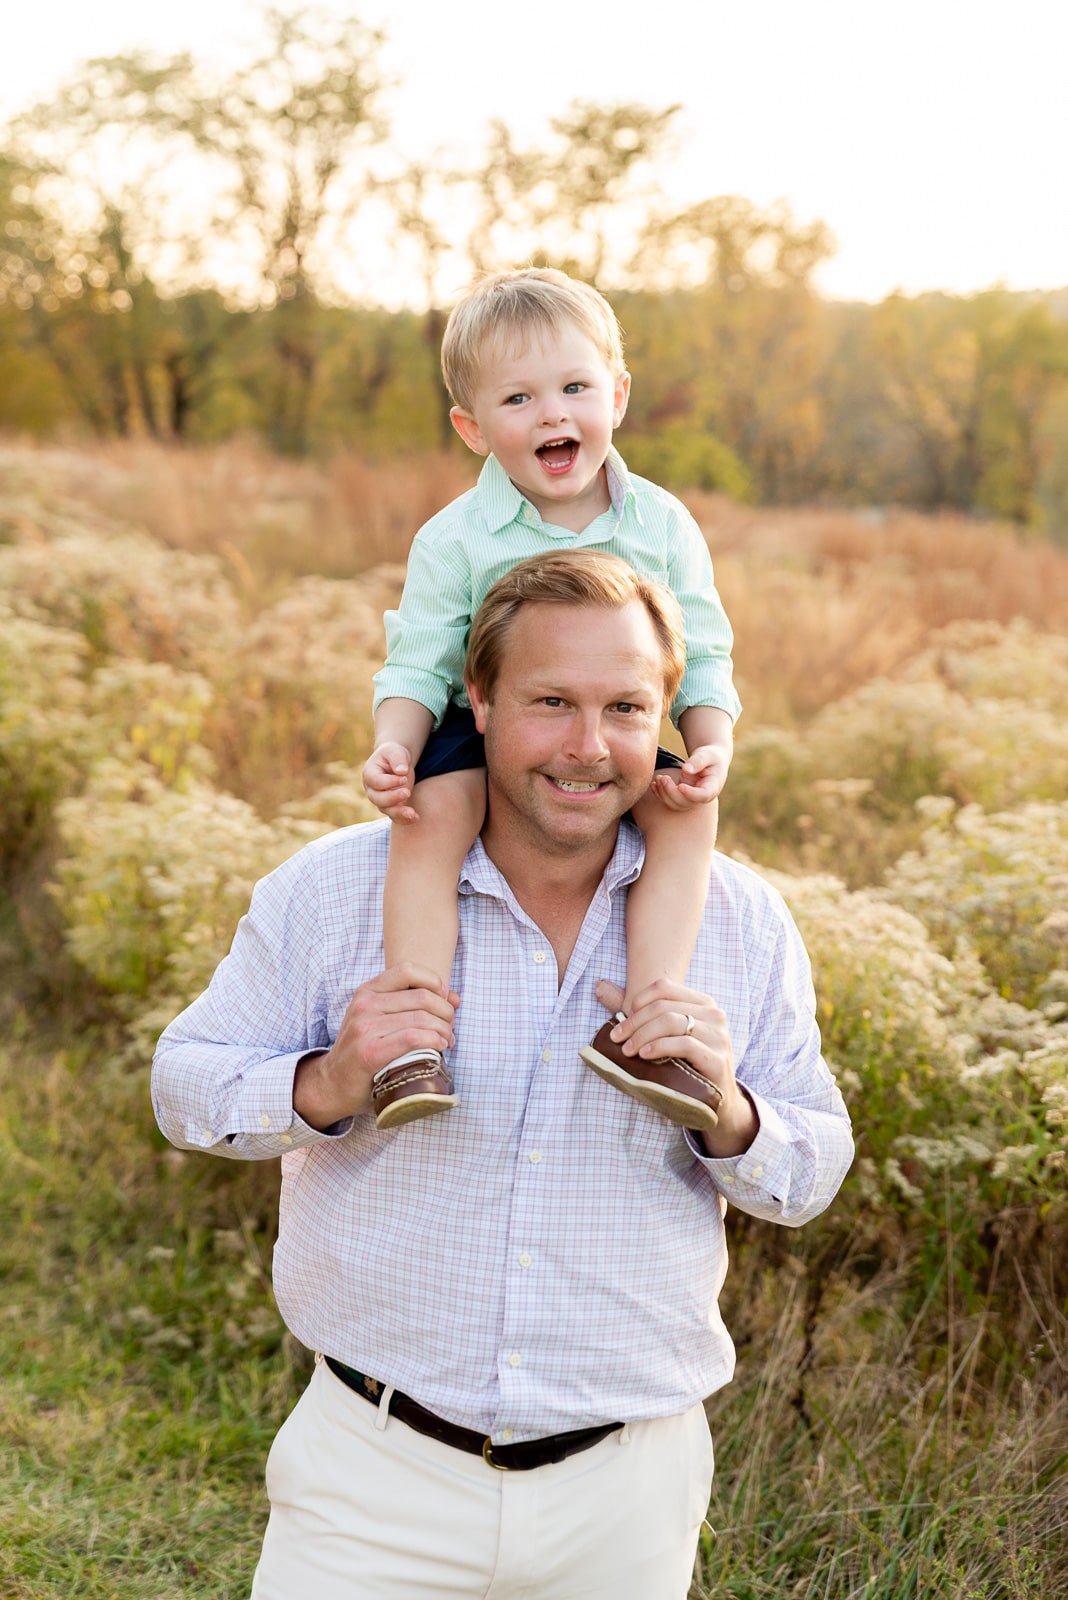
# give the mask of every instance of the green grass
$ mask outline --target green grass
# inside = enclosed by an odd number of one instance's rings
[[[272,1433],[302,1387],[309,1360],[284,1334],[270,1300],[268,1268],[276,1176],[273,1171],[188,1158],[166,1148],[151,1124],[145,1066],[126,1063],[111,1041],[90,1030],[74,1050],[42,1042],[43,1021],[9,1014],[0,1068],[0,1261],[0,1596],[13,1600],[244,1600],[265,1521],[262,1470]],[[955,1316],[937,1241],[860,1281],[854,1261],[831,1261],[819,1224],[797,1235],[738,1226],[725,1314],[739,1341],[739,1375],[709,1406],[717,1455],[716,1481],[693,1596],[735,1600],[1057,1600],[1068,1595],[1068,1415],[1063,1387],[1068,1334],[1040,1261],[1020,1262],[1021,1302],[1031,1304],[1013,1339],[993,1309]],[[70,1018],[56,1017],[57,1035],[74,1035]]]

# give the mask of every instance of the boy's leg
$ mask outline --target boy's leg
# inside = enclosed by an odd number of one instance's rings
[[[436,972],[447,990],[455,953],[458,933],[457,885],[464,860],[481,827],[486,805],[485,770],[467,769],[425,779],[415,785],[411,802],[419,814],[419,822],[393,825],[383,903],[384,950],[387,968],[407,961]],[[449,1108],[457,1102],[443,1060],[437,1052],[418,1051],[398,1058],[375,1076],[374,1099],[378,1127],[391,1127]]]
[[[631,1012],[635,997],[660,978],[684,984],[703,919],[718,824],[718,802],[672,811],[649,791],[631,810],[645,837],[646,855],[641,874],[629,892],[626,917],[628,964],[624,1014]],[[716,1125],[717,1091],[686,1063],[671,1058],[655,1062],[627,1056],[608,1038],[614,1019],[580,1052],[589,1066],[613,1085],[683,1126],[709,1130]]]
[[[703,920],[718,826],[718,801],[677,811],[668,808],[650,791],[632,809],[632,816],[645,838],[645,860],[639,877],[629,892],[626,918],[628,959],[625,1010],[629,1013],[637,994],[661,978],[684,984]]]

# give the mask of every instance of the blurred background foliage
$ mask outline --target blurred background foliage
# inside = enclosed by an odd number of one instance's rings
[[[904,504],[991,514],[1068,538],[1068,292],[893,295],[878,305],[826,302],[813,289],[813,272],[835,247],[825,225],[728,195],[673,209],[657,181],[677,147],[678,107],[577,103],[549,122],[539,143],[525,146],[503,122],[489,124],[477,163],[437,149],[402,168],[391,149],[381,36],[363,24],[310,11],[268,12],[265,55],[225,74],[191,55],[162,59],[136,54],[88,62],[49,99],[11,120],[0,136],[0,427],[39,437],[139,438],[204,444],[251,432],[284,453],[324,455],[346,446],[380,459],[403,450],[454,449],[436,360],[447,304],[458,287],[486,269],[547,260],[589,277],[614,299],[637,381],[622,443],[636,465],[675,486],[717,489],[751,501]],[[413,310],[387,310],[374,291],[400,283]],[[372,232],[375,256],[357,292],[352,284]]]

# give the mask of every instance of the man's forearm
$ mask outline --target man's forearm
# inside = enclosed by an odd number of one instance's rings
[[[365,1084],[360,1100],[365,1103],[356,1103],[351,1086],[339,1085],[329,1051],[306,1055],[297,1065],[293,1082],[293,1109],[302,1120],[317,1131],[326,1132],[346,1120],[369,1110],[371,1106],[370,1086]]]
[[[735,1093],[728,1104],[725,1098],[718,1109],[719,1119],[716,1128],[707,1132],[692,1131],[692,1138],[707,1157],[718,1159],[734,1158],[743,1155],[752,1145],[759,1130],[759,1118],[751,1098],[741,1085],[735,1084]]]

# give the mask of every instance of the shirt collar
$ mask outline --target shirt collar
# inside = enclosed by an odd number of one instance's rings
[[[643,836],[635,825],[625,820],[620,822],[613,854],[604,871],[601,884],[610,893],[633,882],[641,871],[645,852]],[[464,894],[482,893],[495,898],[504,898],[508,882],[487,855],[481,837],[475,841],[466,858],[459,881],[459,893]]]
[[[519,519],[524,505],[528,503],[492,453],[487,458],[477,481],[477,494],[490,531],[495,532]],[[621,456],[614,446],[610,446],[605,465],[608,487],[612,508],[618,518],[622,516],[625,508],[634,501],[634,492],[629,473]]]

